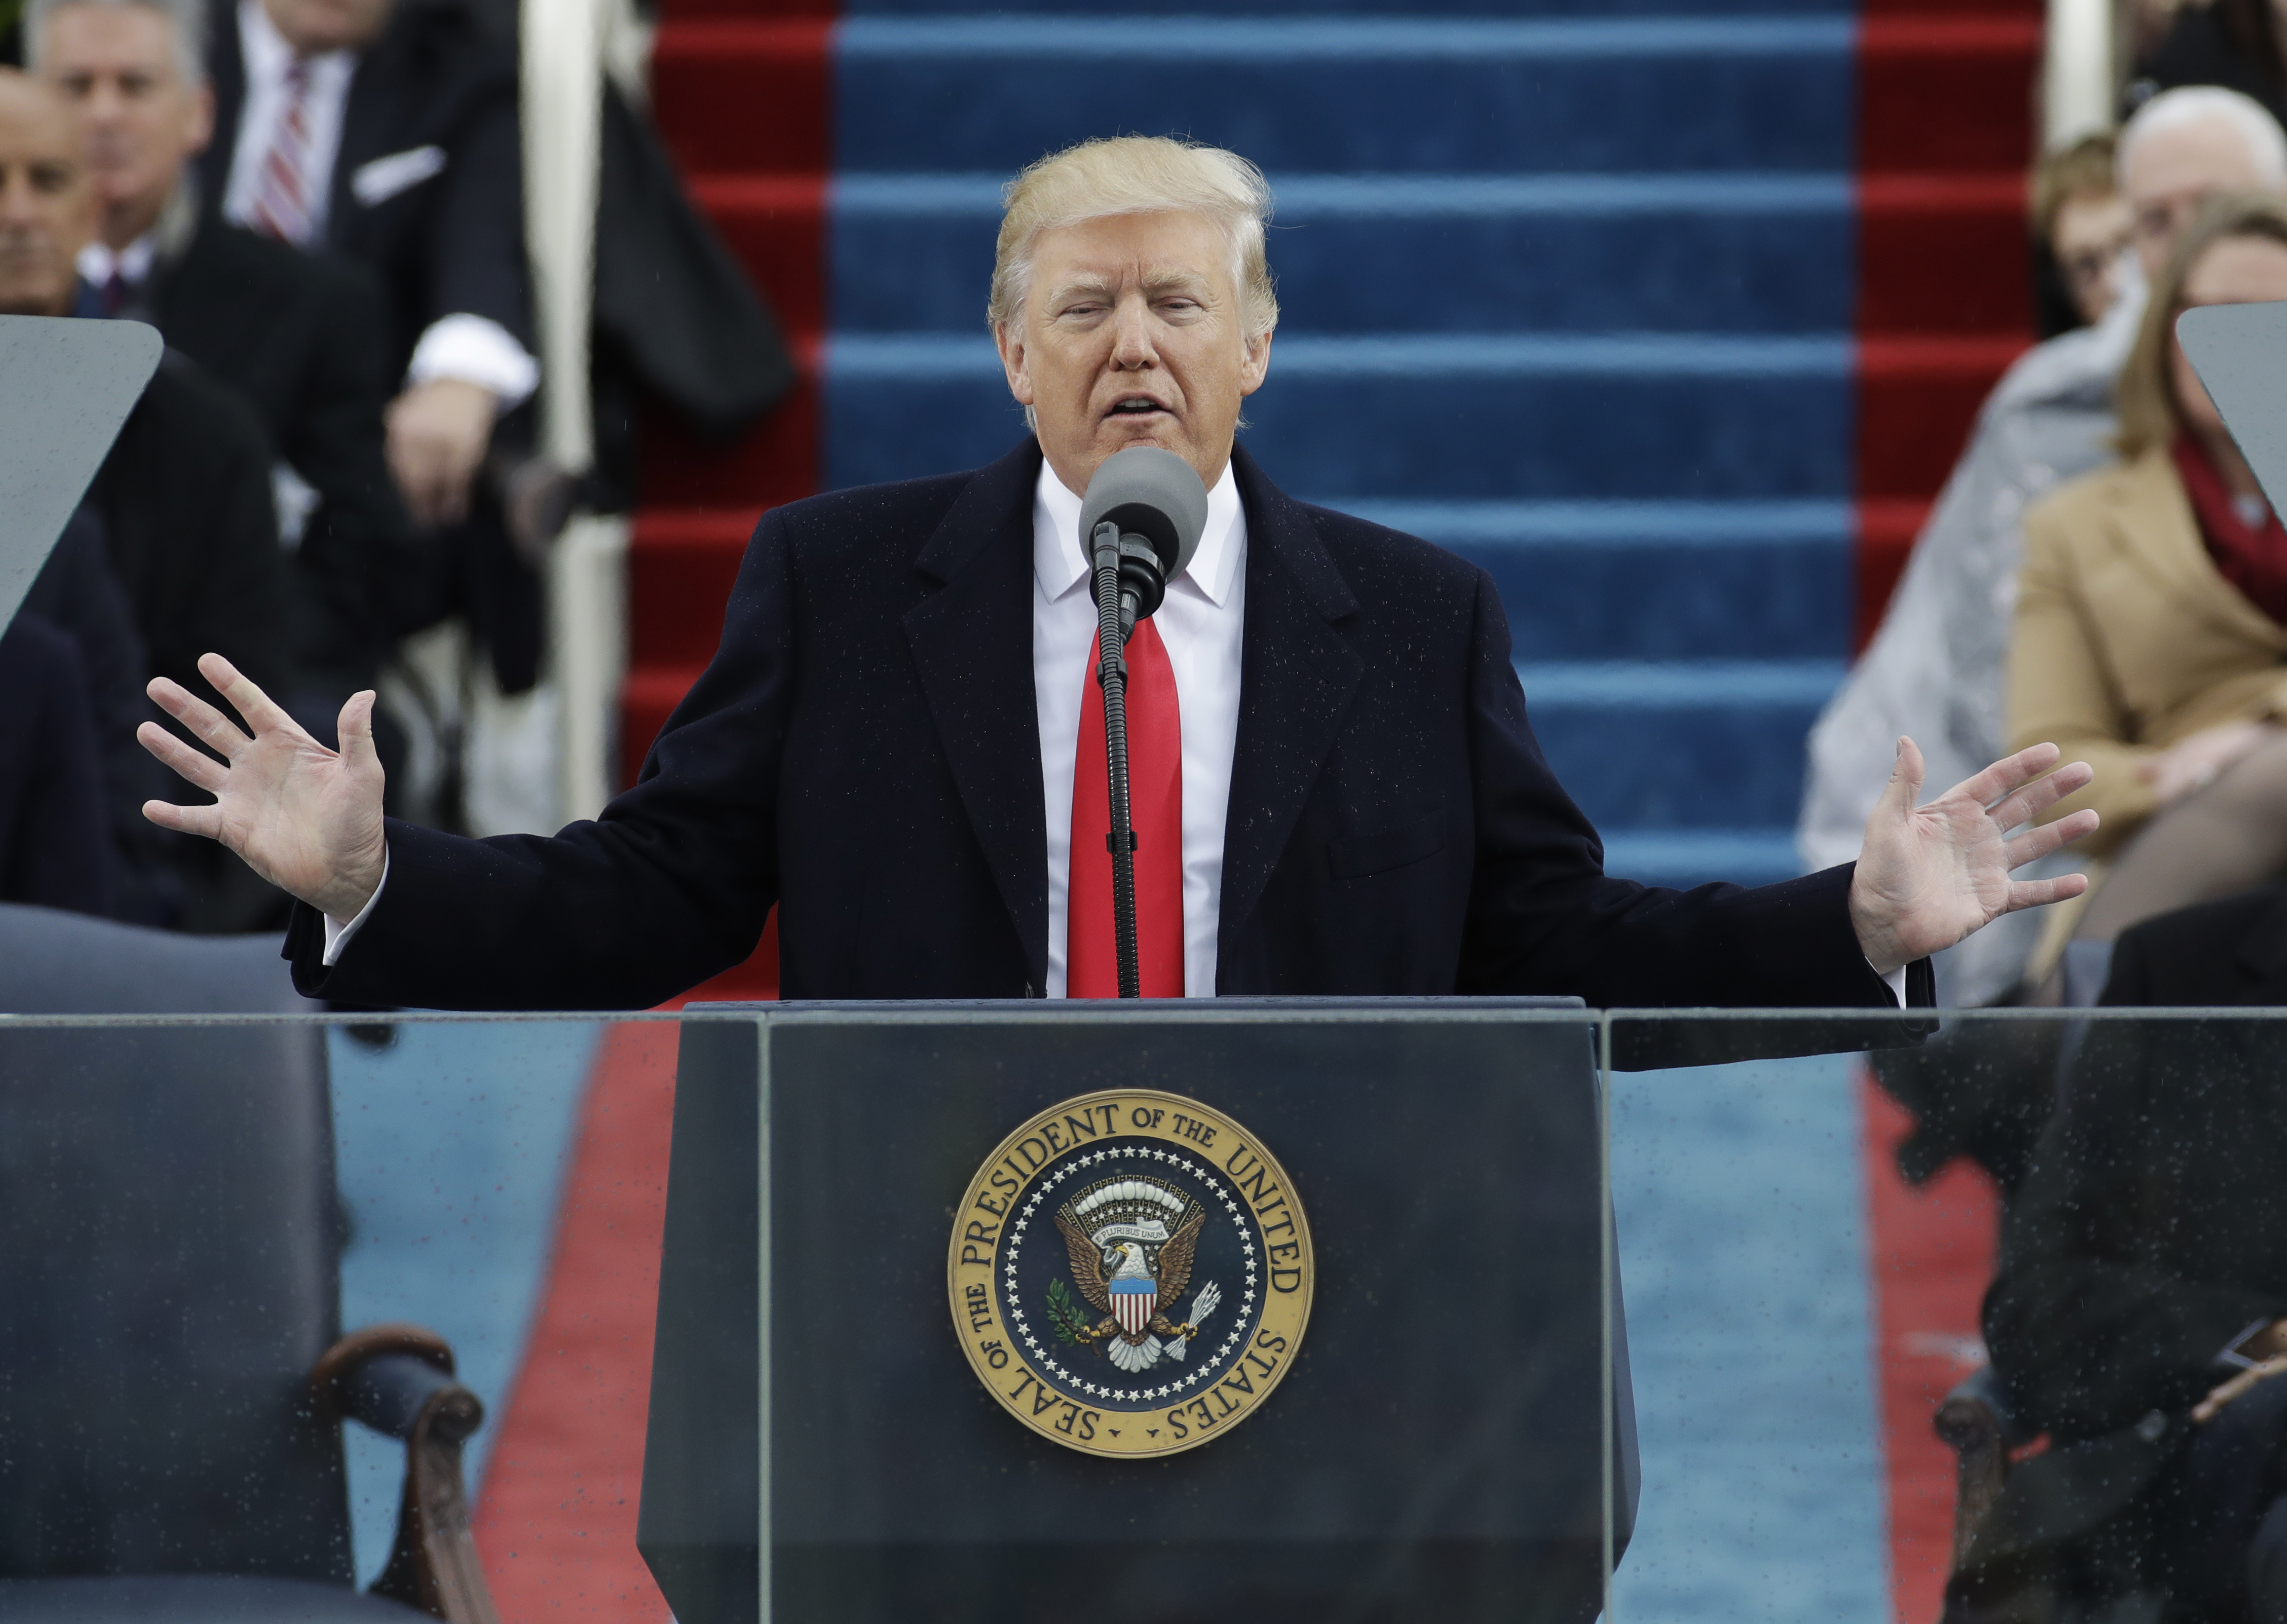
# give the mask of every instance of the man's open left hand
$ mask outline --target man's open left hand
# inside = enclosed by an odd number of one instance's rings
[[[2084,762],[2056,768],[2061,753],[2054,744],[2037,745],[1994,764],[1927,805],[1916,806],[1925,771],[1922,756],[1911,738],[1901,738],[1892,777],[1870,820],[1850,891],[1849,911],[1861,948],[1875,969],[1884,974],[1951,946],[2003,914],[2068,899],[2086,889],[2087,879],[2076,873],[2038,881],[2014,881],[2010,872],[2090,833],[2098,826],[2098,814],[2085,808],[2045,826],[2030,826],[2042,811],[2091,783],[2094,771]]]

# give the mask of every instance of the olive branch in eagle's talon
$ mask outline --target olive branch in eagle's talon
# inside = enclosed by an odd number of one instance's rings
[[[1086,1347],[1119,1330],[1117,1321],[1108,1317],[1105,1325],[1091,1327],[1073,1299],[1072,1293],[1061,1279],[1052,1279],[1048,1288],[1049,1313],[1061,1341]]]

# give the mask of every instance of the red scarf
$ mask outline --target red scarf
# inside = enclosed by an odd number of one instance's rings
[[[2189,434],[2177,436],[2172,453],[2208,552],[2219,572],[2273,620],[2287,625],[2287,529],[2267,505],[2261,524],[2250,525],[2237,509],[2230,489],[2198,442]]]

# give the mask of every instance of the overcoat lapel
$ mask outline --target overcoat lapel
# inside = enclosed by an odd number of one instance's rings
[[[1364,662],[1336,627],[1357,610],[1356,599],[1319,540],[1308,514],[1268,479],[1243,448],[1233,450],[1234,470],[1247,522],[1246,587],[1241,667],[1241,693],[1226,825],[1219,935],[1221,962],[1230,963],[1232,935],[1254,911],[1341,727]]]
[[[936,730],[967,812],[1024,945],[1036,990],[1046,984],[1048,918],[1045,815],[1033,664],[1033,497],[1041,455],[1029,438],[1017,451],[976,475],[915,558],[916,571],[942,587],[902,619]]]

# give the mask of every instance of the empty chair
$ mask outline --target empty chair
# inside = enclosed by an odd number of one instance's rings
[[[324,1031],[316,1023],[203,1017],[274,1015],[314,1008],[294,995],[274,939],[190,939],[45,910],[0,906],[0,1010],[12,1014],[177,1014],[184,1021],[87,1026],[0,1021],[0,1615],[17,1624],[91,1624],[94,1620],[384,1620],[422,1612],[488,1624],[495,1619],[470,1536],[459,1452],[483,1416],[476,1397],[453,1381],[451,1351],[417,1327],[382,1326],[340,1336],[336,1202]],[[372,1594],[354,1589],[340,1423],[347,1415],[408,1442],[408,1478],[395,1551]]]

